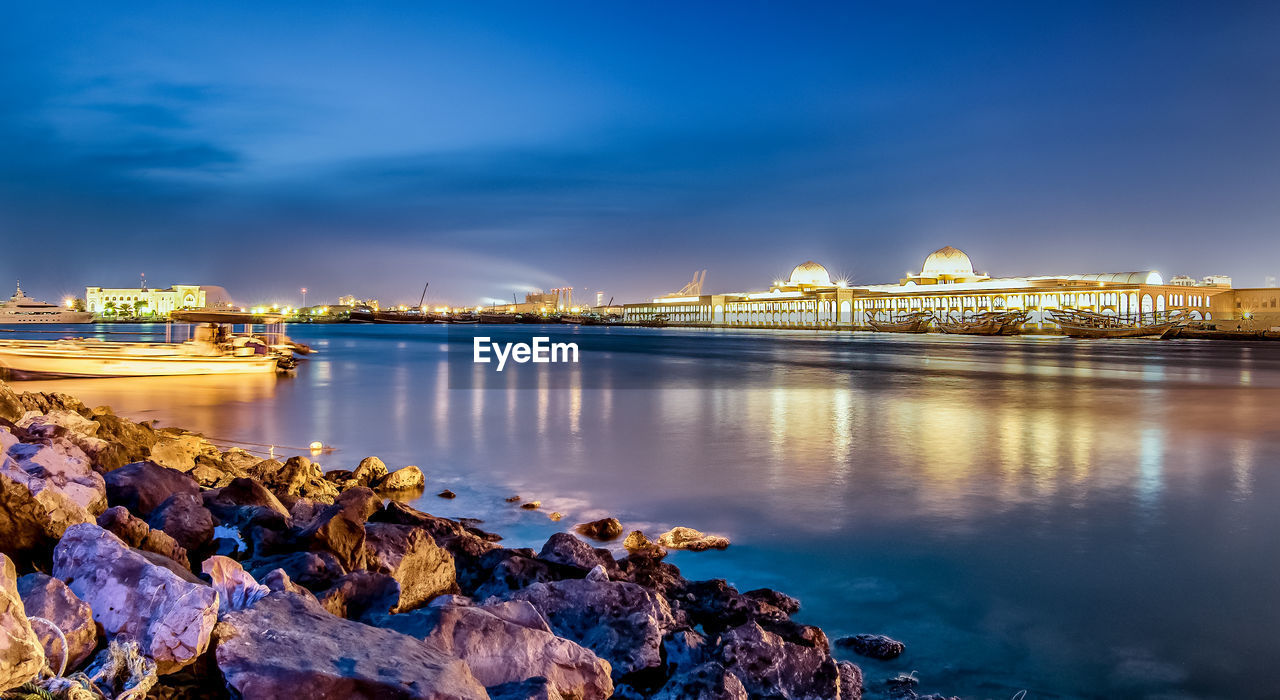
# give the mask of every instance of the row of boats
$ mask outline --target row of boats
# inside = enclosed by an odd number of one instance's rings
[[[1152,312],[1128,316],[1116,316],[1080,310],[1055,309],[1047,312],[1050,320],[1068,337],[1091,339],[1114,338],[1141,338],[1227,340],[1280,340],[1280,332],[1262,330],[1222,328],[1220,324],[1191,318],[1182,310]],[[947,334],[993,336],[1021,334],[1030,314],[1023,311],[992,311],[964,317],[938,315],[932,312],[921,311],[894,315],[870,314],[866,324],[876,331],[902,333],[925,333],[935,330]]]
[[[400,324],[423,324],[430,323],[453,324],[547,324],[602,325],[619,322],[621,318],[615,314],[604,315],[594,314],[572,314],[508,313],[486,312],[438,313],[416,310],[394,311],[384,311],[367,308],[357,308],[350,312],[349,321],[355,323]]]

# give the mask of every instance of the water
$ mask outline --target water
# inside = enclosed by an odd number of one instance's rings
[[[1280,531],[1280,426],[1280,344],[1222,345],[1193,341],[1077,341],[1059,338],[977,338],[759,331],[557,328],[581,343],[580,365],[520,367],[513,376],[474,373],[465,344],[444,364],[449,332],[529,339],[530,327],[348,326],[291,326],[290,333],[320,350],[294,377],[28,381],[25,387],[61,390],[130,415],[246,441],[297,446],[319,439],[338,451],[319,458],[326,468],[351,468],[365,455],[423,467],[430,483],[418,506],[441,515],[479,515],[511,545],[538,546],[550,533],[607,513],[655,534],[677,523],[729,536],[734,544],[726,552],[674,553],[671,560],[692,577],[726,577],[741,589],[774,586],[802,599],[801,621],[823,626],[830,635],[881,632],[906,641],[907,653],[895,662],[860,661],[873,685],[896,672],[916,670],[925,688],[976,698],[1007,698],[1024,688],[1031,698],[1264,697],[1280,688],[1280,569],[1273,546]],[[543,501],[542,512],[525,512],[503,501],[510,494]],[[449,502],[431,495],[446,486],[460,495]]]

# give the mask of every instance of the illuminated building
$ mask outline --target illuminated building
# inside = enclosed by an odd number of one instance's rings
[[[144,286],[137,288],[116,288],[86,287],[85,298],[87,311],[104,315],[156,315],[163,316],[177,309],[203,308],[206,304],[206,290],[199,285],[174,285],[167,289],[151,289]]]
[[[929,312],[940,318],[968,318],[988,311],[1025,311],[1028,315],[1027,331],[1053,332],[1056,327],[1049,312],[1056,309],[1079,310],[1124,317],[1183,309],[1193,319],[1209,319],[1223,310],[1214,306],[1214,298],[1224,294],[1231,296],[1230,278],[1216,276],[1194,285],[1166,283],[1159,272],[1149,271],[994,278],[975,271],[968,254],[948,246],[927,255],[919,273],[910,273],[895,284],[851,285],[842,280],[832,280],[826,268],[811,260],[796,266],[789,277],[762,291],[719,294],[673,295],[624,306],[624,321],[634,322],[666,317],[669,323],[738,327],[861,329],[870,315],[891,316],[912,312]]]

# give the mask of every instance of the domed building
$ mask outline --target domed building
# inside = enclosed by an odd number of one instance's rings
[[[877,327],[873,324],[909,316],[929,316],[936,321],[967,320],[1011,312],[1024,315],[1026,322],[1020,327],[1027,332],[1060,332],[1054,316],[1058,311],[1079,312],[1130,319],[1177,311],[1192,319],[1212,320],[1216,316],[1233,312],[1235,302],[1230,285],[1207,284],[1190,286],[1166,285],[1160,273],[1150,270],[1137,272],[1041,275],[997,278],[976,271],[967,253],[948,245],[927,255],[920,269],[895,282],[880,284],[850,284],[833,278],[824,266],[810,259],[794,267],[788,277],[760,290],[703,294],[699,276],[681,291],[623,307],[623,321],[650,324],[856,330]],[[1269,296],[1259,304],[1275,304]]]
[[[919,275],[909,275],[902,283],[912,282],[919,284],[939,284],[972,282],[990,279],[989,275],[975,273],[971,260],[967,254],[957,248],[946,246],[931,253],[925,260]]]
[[[794,268],[784,286],[789,287],[829,287],[834,286],[825,267],[818,263],[811,260],[802,263]]]

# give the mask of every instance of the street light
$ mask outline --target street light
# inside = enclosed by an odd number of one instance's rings
[[[307,288],[304,287],[300,289],[302,296],[302,307],[305,308],[306,306],[306,300]]]

